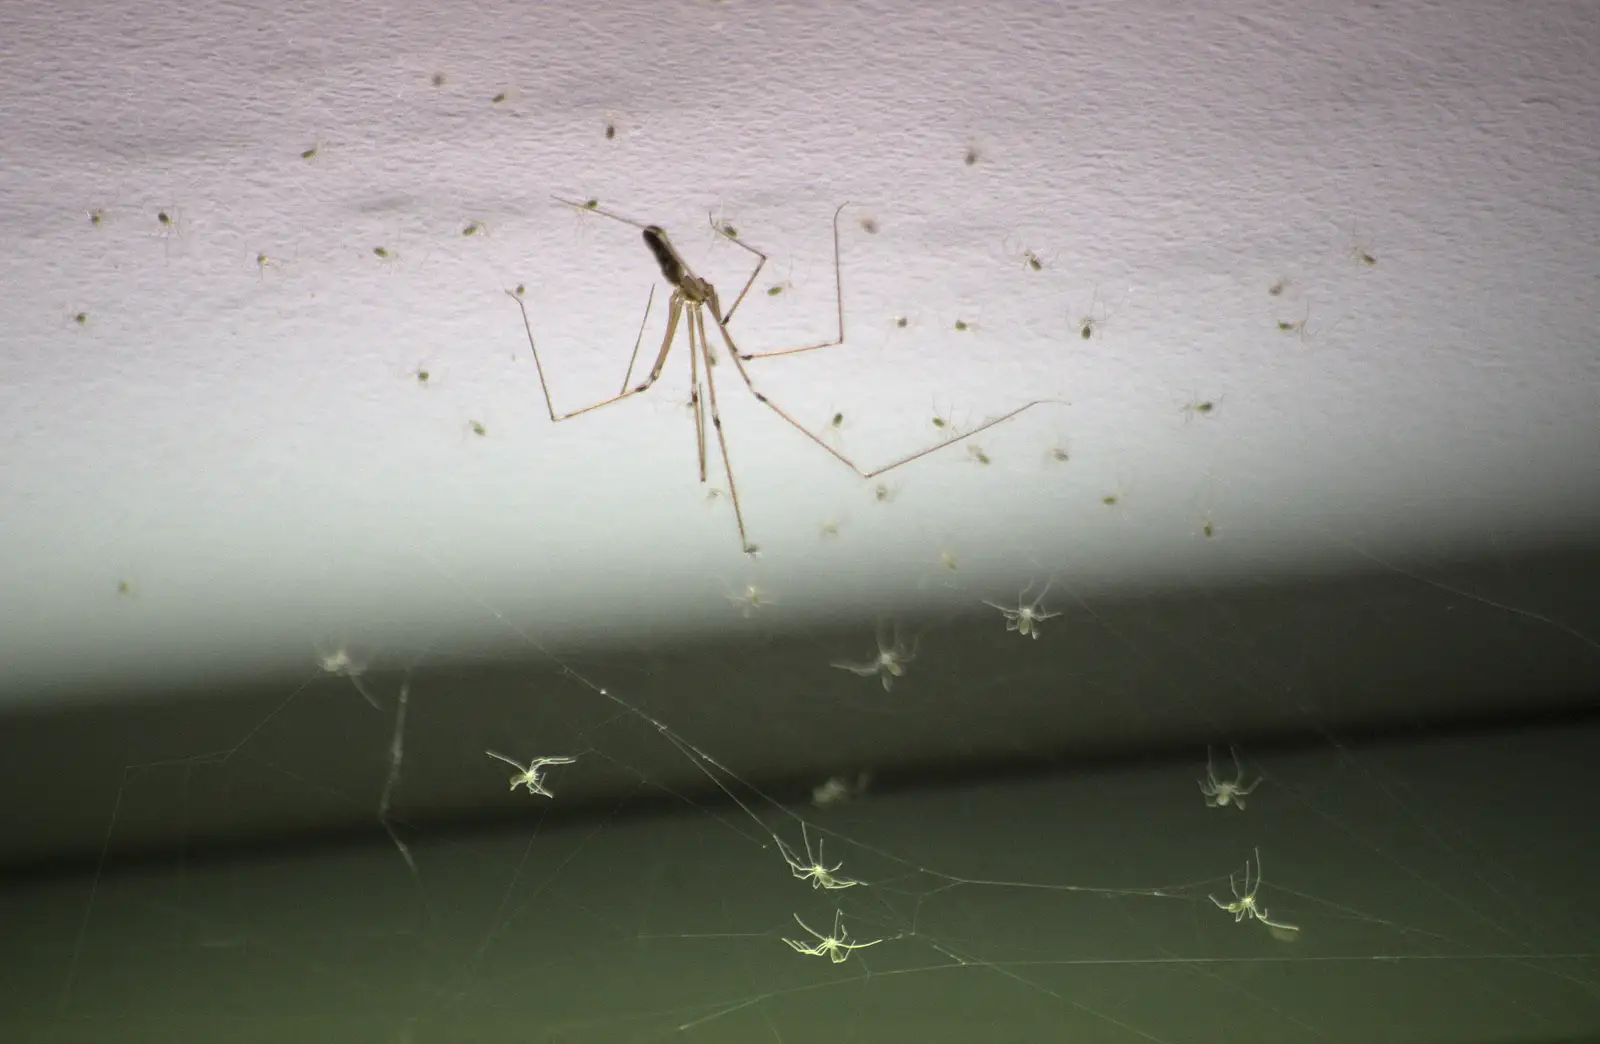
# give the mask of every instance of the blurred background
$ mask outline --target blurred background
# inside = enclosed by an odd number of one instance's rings
[[[1600,737],[1600,282],[1600,27],[1592,4],[1138,6],[671,3],[272,6],[0,7],[0,286],[0,874],[0,1025],[7,1040],[738,1041],[1543,1041],[1600,1039],[1595,743]],[[640,231],[655,224],[722,300],[697,349]],[[650,390],[556,422],[639,383],[668,350]]]

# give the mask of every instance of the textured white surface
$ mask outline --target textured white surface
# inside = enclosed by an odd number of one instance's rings
[[[830,605],[885,606],[922,589],[945,593],[940,553],[956,554],[966,590],[1045,568],[1091,584],[1372,564],[1361,557],[1527,544],[1597,526],[1600,230],[1600,49],[1592,6],[1574,4],[1236,5],[796,5],[676,1],[668,3],[102,5],[98,11],[10,4],[0,18],[0,309],[0,691],[149,672],[209,672],[304,655],[311,635],[456,644],[467,637],[461,600],[485,597],[548,642],[725,624],[730,593],[756,582],[799,619]],[[729,511],[696,483],[683,344],[649,396],[552,427],[515,309],[502,290],[523,281],[559,409],[614,392],[656,270],[632,229],[562,210],[549,194],[593,199],[669,230],[692,265],[732,297],[748,259],[706,228],[713,210],[773,258],[732,327],[749,351],[828,337],[832,320],[829,214],[842,201],[846,346],[750,366],[764,390],[818,430],[842,411],[841,448],[874,466],[933,441],[935,411],[977,420],[1039,397],[1064,398],[981,436],[988,468],[957,447],[893,472],[890,503],[756,403],[723,365],[718,386],[757,562],[741,558]],[[1097,296],[1110,321],[1088,342],[1075,329]],[[1308,309],[1312,339],[1278,330]],[[643,356],[661,335],[659,292]]]

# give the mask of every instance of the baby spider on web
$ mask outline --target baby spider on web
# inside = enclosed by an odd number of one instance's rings
[[[811,795],[812,804],[818,808],[827,808],[853,800],[866,792],[871,785],[872,777],[870,772],[862,771],[853,778],[842,776],[833,776],[813,788]]]
[[[543,756],[534,758],[525,766],[511,758],[487,749],[486,754],[517,769],[517,773],[509,777],[510,790],[514,791],[521,785],[531,794],[553,798],[553,794],[546,786],[544,780],[545,771],[547,767],[574,764],[577,758],[569,756]]]
[[[438,375],[425,362],[420,362],[415,366],[402,372],[402,376],[412,379],[418,388],[427,389],[437,386]]]
[[[156,215],[157,234],[163,241],[164,256],[170,258],[170,247],[172,238],[176,237],[181,241],[184,237],[184,223],[178,210],[173,207],[159,209]]]
[[[862,677],[879,677],[885,691],[891,691],[894,679],[904,677],[906,664],[914,660],[916,653],[915,640],[910,648],[906,648],[897,624],[893,629],[893,643],[888,642],[888,632],[881,620],[877,627],[876,637],[878,652],[874,659],[862,663],[830,662],[830,666],[851,672]]]
[[[287,263],[264,252],[258,251],[254,258],[254,264],[257,270],[258,279],[264,280],[268,271],[283,272]]]
[[[822,861],[822,843],[820,839],[813,856],[805,823],[802,819],[802,839],[807,862],[802,863],[795,852],[779,836],[773,835],[782,856],[790,868],[794,878],[804,881],[810,881],[813,889],[839,890],[856,886],[863,883],[847,877],[837,876],[836,872],[842,867],[842,862],[828,868]]]
[[[1276,327],[1280,332],[1294,335],[1304,343],[1309,343],[1316,339],[1315,330],[1309,324],[1310,303],[1308,302],[1300,319],[1292,321],[1281,319],[1276,320]],[[1330,330],[1338,326],[1342,319],[1333,324]]]
[[[707,214],[714,235],[712,240],[717,243],[724,239],[738,241],[740,233],[738,228],[727,215],[726,211],[720,211]]]
[[[1260,783],[1263,777],[1258,777],[1246,786],[1242,767],[1235,748],[1229,747],[1235,770],[1235,777],[1230,781],[1219,780],[1215,773],[1211,747],[1207,746],[1206,779],[1197,781],[1204,796],[1207,807],[1225,807],[1231,804],[1243,811],[1246,807],[1245,799]]]
[[[1090,340],[1106,325],[1110,322],[1112,315],[1100,298],[1098,287],[1092,294],[1090,307],[1087,313],[1078,319],[1076,323],[1081,340]]]
[[[774,600],[770,599],[760,588],[753,584],[748,584],[742,592],[726,596],[732,603],[741,608],[741,613],[744,617],[748,618],[765,606],[776,604]]]
[[[1192,398],[1179,407],[1178,412],[1184,414],[1184,424],[1188,423],[1197,416],[1208,416],[1214,412],[1220,400],[1200,400],[1196,398]]]
[[[836,910],[832,935],[824,935],[811,928],[794,913],[793,918],[803,929],[818,941],[813,945],[787,938],[782,940],[798,953],[811,956],[826,956],[835,964],[845,963],[851,951],[872,947],[884,940],[880,939],[865,943],[848,942],[849,937],[841,922],[842,910]]]
[[[934,401],[931,422],[934,428],[947,435],[953,436],[960,431],[960,426],[954,416],[954,409],[940,410],[937,400]]]
[[[1115,487],[1112,491],[1102,494],[1100,498],[1100,503],[1120,515],[1124,512],[1130,492],[1127,481],[1119,475]]]
[[[1053,255],[1043,256],[1036,250],[1026,245],[1019,239],[1009,235],[1001,245],[1008,258],[1020,263],[1025,271],[1041,272],[1054,260]]]
[[[1006,629],[1035,639],[1039,638],[1039,626],[1041,622],[1062,615],[1058,612],[1047,612],[1040,609],[1043,599],[1053,584],[1053,579],[1048,581],[1037,597],[1030,602],[1025,601],[1026,595],[1033,585],[1031,582],[1019,592],[1019,604],[1014,608],[983,599],[984,604],[1001,611],[1006,621]]]
[[[843,429],[846,425],[846,418],[842,411],[834,411],[823,431],[823,437],[829,441],[833,446],[838,447],[841,443]]]
[[[335,646],[319,646],[315,649],[320,669],[326,673],[348,678],[359,694],[376,709],[381,709],[378,699],[362,681],[368,665],[364,657],[353,654],[348,646],[342,643]]]
[[[1207,896],[1218,908],[1234,915],[1235,924],[1250,918],[1259,921],[1277,933],[1297,933],[1301,929],[1295,925],[1272,920],[1266,908],[1257,904],[1257,893],[1262,881],[1261,863],[1258,848],[1254,852],[1256,869],[1253,881],[1251,876],[1250,861],[1246,861],[1243,873],[1242,888],[1234,873],[1229,875],[1230,890],[1233,896],[1233,902],[1224,902],[1213,895]]]
[[[1378,262],[1376,258],[1365,244],[1357,229],[1353,225],[1350,232],[1350,244],[1347,252],[1349,257],[1363,267],[1375,267]]]
[[[791,299],[795,292],[795,287],[791,280],[793,268],[792,262],[786,266],[782,276],[766,286],[764,292],[767,297],[776,299],[782,297],[786,300]]]

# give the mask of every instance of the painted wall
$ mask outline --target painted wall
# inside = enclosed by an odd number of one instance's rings
[[[1593,531],[1600,513],[1598,410],[1600,34],[1582,3],[1226,6],[674,3],[8,6],[0,39],[0,445],[0,691],[15,695],[312,662],[312,642],[357,642],[400,657],[526,641],[555,646],[719,630],[740,619],[750,586],[791,621],[937,602],[1009,601],[1028,579],[1080,594],[1201,576],[1222,582],[1357,569],[1417,572],[1437,556],[1495,554]],[[617,393],[637,336],[644,366],[662,343],[667,289],[635,228],[553,202],[556,194],[661,226],[727,305],[753,266],[745,243],[769,255],[728,330],[749,353],[830,340],[844,321],[842,346],[748,363],[751,381],[811,432],[870,471],[1038,398],[1056,400],[883,476],[865,481],[750,396],[711,323],[716,388],[754,558],[742,554],[715,440],[699,482],[684,334],[648,395],[553,426],[511,290],[520,283],[558,412]]]

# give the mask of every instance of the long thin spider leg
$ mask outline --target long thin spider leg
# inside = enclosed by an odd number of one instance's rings
[[[712,424],[718,440],[742,547],[749,554],[756,550],[749,540],[746,531],[723,426],[717,403],[713,371],[706,356],[705,376]],[[704,326],[704,308],[698,304],[690,304],[691,346],[695,345],[697,337],[700,351],[706,353],[706,336]]]
[[[696,333],[696,325],[691,316],[691,320],[687,325],[690,342],[691,376],[691,396],[697,440],[697,456],[700,481],[703,485],[707,481],[706,458],[706,445],[704,419],[704,406],[701,393],[700,364],[703,352]],[[710,370],[709,360],[706,368],[708,375]]]
[[[582,212],[594,214],[629,225],[641,230],[647,228],[646,224],[622,216],[604,209],[581,202],[566,199],[562,197],[552,195],[551,198],[566,205]]]
[[[631,374],[637,359],[639,349],[642,342],[642,337],[653,302],[654,284],[652,283],[647,301],[647,307],[639,329],[634,347],[621,389],[624,394],[628,391]]]
[[[743,362],[752,357],[741,353],[724,323],[719,321],[717,326],[740,375],[756,399],[769,408],[825,451],[852,469],[861,478],[870,479],[944,448],[961,442],[1014,417],[1035,406],[1047,404],[1070,405],[1062,400],[1048,399],[1033,400],[944,441],[915,452],[869,472],[863,469],[817,434],[813,432],[756,388]],[[714,315],[718,314],[716,297],[713,290],[709,302]]]
[[[745,360],[797,354],[827,347],[843,345],[845,336],[840,253],[839,216],[850,203],[846,201],[837,208],[833,220],[833,241],[836,282],[836,299],[838,326],[838,334],[835,339],[806,346],[752,353],[741,356]],[[750,286],[748,282],[734,306],[735,310]],[[732,318],[732,309],[726,317],[718,322],[720,327]],[[733,240],[748,249],[755,250],[738,240]],[[755,277],[754,272],[751,277],[752,284]]]
[[[681,302],[674,298],[674,309],[669,318],[668,329],[655,365],[649,376],[638,386],[584,407],[562,414],[556,413],[536,346],[525,304],[514,291],[506,291],[507,295],[517,304],[522,317],[550,419],[554,422],[567,420],[612,404],[647,390],[659,377],[669,351],[675,331]]]
[[[719,321],[724,324],[729,323],[768,259],[766,255],[755,247],[729,235],[717,225],[716,221],[708,213],[708,219],[714,231],[728,241],[756,255],[758,259],[757,263],[727,314],[718,316]]]
[[[674,341],[684,308],[684,299],[681,292],[674,292],[670,300],[668,321],[661,348],[649,374],[648,378],[629,394],[645,390],[660,377]]]

